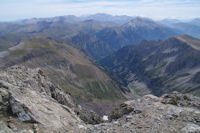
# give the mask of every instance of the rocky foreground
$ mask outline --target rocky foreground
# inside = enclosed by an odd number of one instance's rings
[[[20,66],[15,66],[0,72],[0,133],[61,133],[70,132],[79,133],[77,132],[90,133],[96,132],[103,133],[117,133],[119,132],[124,133],[135,132],[142,133],[146,132],[161,133],[172,133],[176,132],[191,133],[200,133],[200,98],[189,95],[177,93],[163,95],[162,97],[158,97],[151,95],[147,95],[139,99],[126,102],[122,104],[110,114],[109,119],[110,120],[104,121],[97,115],[93,112],[86,111],[74,103],[70,95],[62,91],[60,87],[55,85],[51,82],[50,82],[41,69],[31,69]]]

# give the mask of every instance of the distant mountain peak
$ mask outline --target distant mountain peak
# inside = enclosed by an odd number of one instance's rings
[[[139,27],[137,26],[141,27],[139,26],[146,27],[154,27],[159,25],[159,24],[150,19],[141,17],[137,17],[131,20],[131,21],[124,25],[124,26],[128,26],[129,28],[129,26],[134,27]]]
[[[172,19],[166,18],[160,21],[162,24],[166,24],[170,25],[171,24],[180,23],[181,21],[177,19]]]

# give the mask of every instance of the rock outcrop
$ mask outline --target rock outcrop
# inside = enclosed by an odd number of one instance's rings
[[[174,93],[172,94],[165,95],[160,98],[152,95],[147,95],[139,99],[125,102],[122,107],[121,105],[118,110],[123,110],[127,107],[132,110],[128,113],[121,114],[119,119],[114,119],[109,123],[104,123],[93,126],[88,126],[87,132],[92,132],[113,133],[111,132],[122,133],[126,132],[129,133],[149,133],[153,132],[160,133],[200,133],[200,113],[199,106],[200,98],[189,95]],[[174,102],[165,102],[170,101],[169,98],[172,98]],[[174,100],[173,97],[177,97]],[[118,111],[121,112],[123,111]]]
[[[32,124],[37,124],[40,132],[57,132],[78,131],[78,125],[83,125],[84,124],[79,118],[74,111],[76,106],[71,98],[69,94],[63,92],[59,87],[52,84],[40,69],[31,69],[24,67],[15,66],[10,68],[0,74],[0,102],[1,107],[0,109],[3,113],[2,117],[10,116],[15,117],[22,123],[24,122]]]
[[[89,112],[74,103],[70,95],[62,91],[60,87],[55,85],[51,82],[50,82],[41,69],[31,69],[21,66],[15,66],[8,68],[4,71],[0,71],[0,133],[6,132],[11,133],[15,132],[20,133],[56,133],[60,132],[62,133],[69,132],[78,133],[76,132],[86,133],[95,132],[110,133],[117,132],[115,133],[134,132],[142,133],[145,132],[170,133],[174,132],[191,133],[196,133],[200,132],[200,98],[191,95],[178,93],[166,94],[161,97],[157,97],[152,95],[147,95],[138,99],[125,102],[112,112],[108,119],[110,120],[103,121],[101,117],[95,114],[95,112]]]

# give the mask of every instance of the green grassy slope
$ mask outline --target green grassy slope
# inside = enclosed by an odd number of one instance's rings
[[[104,100],[119,100],[123,99],[123,97],[118,86],[113,82],[111,78],[107,75],[100,69],[93,64],[88,57],[87,57],[82,53],[73,47],[66,44],[57,43],[51,40],[43,38],[35,39],[30,41],[26,41],[23,46],[9,50],[9,56],[4,57],[2,64],[1,62],[2,67],[6,67],[11,66],[16,64],[20,64],[35,68],[36,67],[40,67],[46,72],[49,77],[54,83],[58,84],[65,90],[70,93],[77,99],[81,102],[95,100],[99,101]]]

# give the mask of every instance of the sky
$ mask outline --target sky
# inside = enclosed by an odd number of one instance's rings
[[[200,17],[200,0],[0,0],[0,21],[13,21],[22,19],[33,18],[38,18],[49,17],[69,15],[74,15],[78,16],[94,14],[99,13],[105,13],[113,15],[124,15],[135,16],[148,17],[157,20],[166,18],[175,19],[189,19],[193,18]]]

